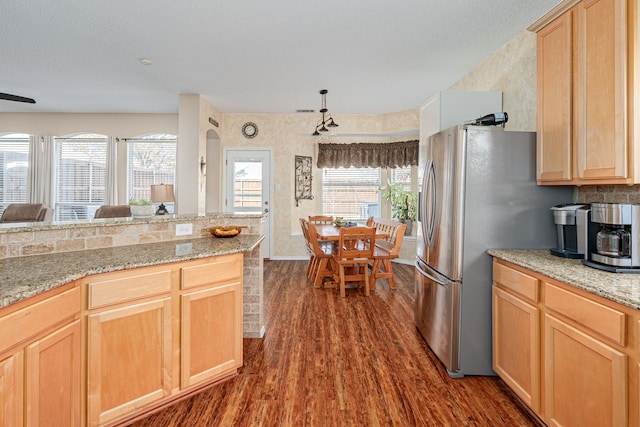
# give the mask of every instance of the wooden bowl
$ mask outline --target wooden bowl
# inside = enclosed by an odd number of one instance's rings
[[[219,226],[209,227],[209,231],[213,236],[221,238],[225,238],[234,237],[238,235],[245,226],[235,226],[231,225],[229,226]]]

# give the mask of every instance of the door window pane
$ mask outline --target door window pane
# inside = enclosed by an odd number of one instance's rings
[[[234,181],[232,201],[234,212],[241,211],[247,208],[262,208],[262,162],[258,161],[254,162],[250,161],[235,161],[233,164],[233,171]]]

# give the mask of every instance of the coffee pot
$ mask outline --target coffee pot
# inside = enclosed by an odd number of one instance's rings
[[[592,203],[589,227],[592,233],[588,243],[588,258],[582,261],[585,265],[613,272],[620,272],[629,273],[640,272],[640,205],[632,204],[602,203]]]
[[[630,231],[622,226],[604,226],[597,234],[596,250],[598,254],[614,257],[630,257],[630,252],[629,248],[630,244]]]

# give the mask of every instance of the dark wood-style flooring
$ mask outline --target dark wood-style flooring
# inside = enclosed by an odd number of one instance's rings
[[[263,339],[244,339],[244,365],[237,377],[203,391],[133,424],[134,427],[207,426],[529,426],[538,424],[516,400],[501,380],[496,377],[470,377],[452,379],[418,333],[413,322],[414,271],[413,266],[394,264],[399,289],[390,290],[386,281],[380,281],[370,297],[364,297],[362,290],[348,289],[346,298],[341,298],[338,291],[330,289],[314,289],[306,280],[306,261],[266,261],[264,275],[266,335]]]

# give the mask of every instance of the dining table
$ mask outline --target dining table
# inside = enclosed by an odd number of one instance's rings
[[[340,229],[343,228],[332,224],[320,224],[316,225],[315,224],[318,240],[325,241],[339,241],[340,237]],[[376,233],[376,239],[385,239],[389,237],[389,233],[378,231]],[[367,227],[364,225],[358,225],[358,227]]]

